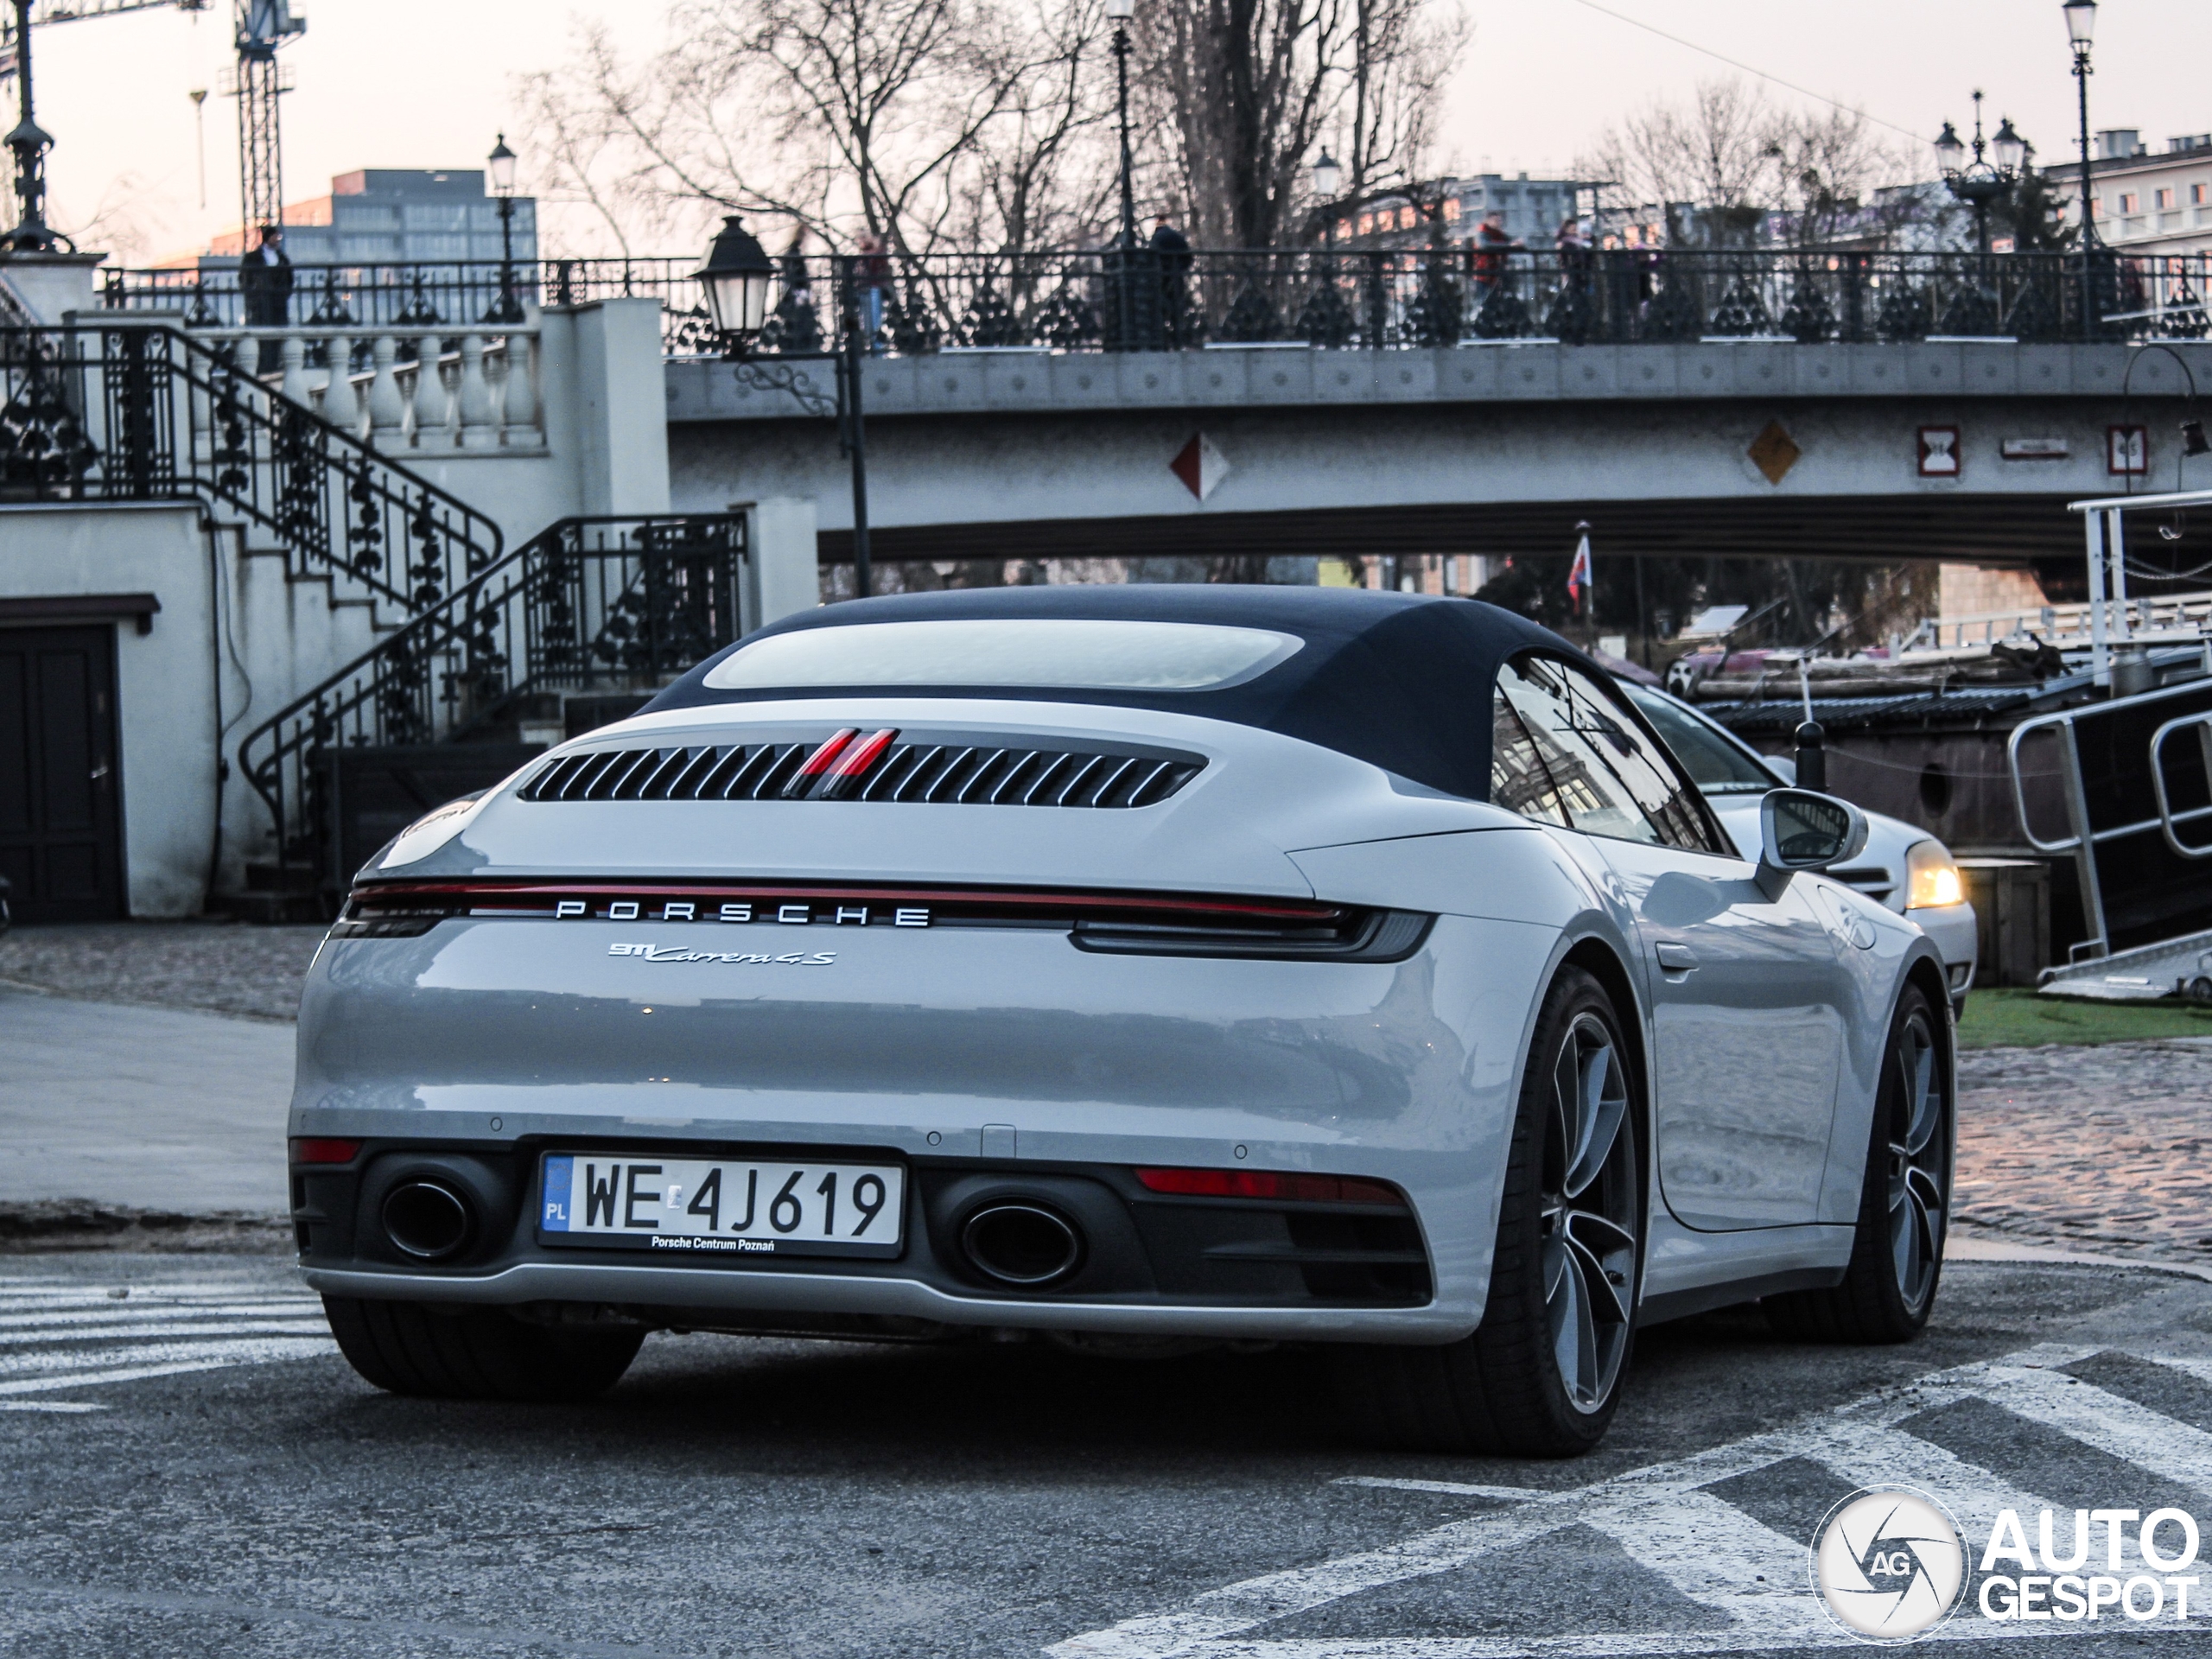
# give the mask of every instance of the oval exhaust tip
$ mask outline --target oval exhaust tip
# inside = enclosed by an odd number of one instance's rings
[[[381,1214],[386,1234],[404,1254],[423,1260],[437,1260],[454,1254],[467,1243],[472,1229],[473,1214],[466,1198],[442,1182],[414,1179],[396,1186],[385,1198]]]
[[[1002,1203],[986,1205],[969,1217],[962,1231],[962,1244],[970,1261],[985,1274],[1005,1284],[1032,1287],[1053,1282],[1073,1272],[1082,1257],[1082,1239],[1073,1225],[1055,1211],[1033,1204]]]

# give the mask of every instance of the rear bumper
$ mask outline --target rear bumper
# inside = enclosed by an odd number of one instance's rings
[[[804,1329],[812,1315],[921,1320],[950,1326],[1261,1340],[1327,1340],[1421,1344],[1454,1342],[1473,1329],[1462,1313],[1434,1305],[1416,1308],[1366,1309],[1138,1305],[956,1297],[913,1280],[878,1274],[852,1276],[532,1262],[478,1275],[302,1267],[308,1286],[325,1294],[461,1305],[510,1306],[537,1302],[697,1309],[709,1325],[715,1311],[785,1315],[794,1328]]]
[[[1409,960],[1368,964],[1085,955],[1057,933],[854,928],[830,938],[834,969],[665,967],[607,955],[634,927],[454,920],[417,938],[333,941],[317,961],[303,1002],[292,1135],[363,1139],[378,1149],[483,1161],[503,1218],[481,1249],[429,1269],[372,1248],[362,1195],[305,1191],[323,1176],[296,1170],[295,1205],[308,1282],[334,1294],[496,1304],[553,1301],[935,1320],[952,1325],[1195,1336],[1446,1341],[1473,1329],[1484,1305],[1525,1027],[1555,934],[1545,928],[1444,916]],[[1092,1182],[1117,1194],[1141,1261],[1110,1283],[1080,1275],[1054,1293],[1001,1295],[961,1273],[941,1216],[910,1215],[907,1254],[893,1262],[792,1258],[679,1265],[543,1247],[523,1222],[540,1151],[551,1147],[715,1154],[739,1147],[798,1150],[822,1161],[897,1159],[917,1178]],[[1144,1166],[1300,1172],[1381,1180],[1405,1195],[1422,1271],[1416,1294],[1341,1295],[1300,1262],[1294,1236],[1270,1280],[1254,1238],[1160,1246],[1128,1171]]]
[[[870,1162],[899,1162],[906,1170],[898,1255],[890,1259],[761,1253],[651,1258],[621,1242],[538,1232],[540,1155],[559,1146],[385,1141],[368,1141],[348,1164],[293,1166],[293,1217],[308,1282],[331,1294],[371,1298],[499,1305],[548,1303],[604,1309],[652,1325],[766,1326],[829,1334],[868,1334],[867,1320],[1218,1337],[1366,1336],[1410,1322],[1413,1331],[1462,1335],[1471,1322],[1436,1306],[1430,1256],[1412,1210],[1402,1201],[1198,1196],[1150,1191],[1126,1167],[867,1154]],[[1044,1209],[1063,1222],[1075,1242],[1073,1263],[1050,1282],[1010,1289],[971,1253],[966,1225],[979,1212],[1010,1205]],[[469,1215],[466,1242],[433,1265],[402,1250],[385,1223],[389,1196],[426,1181],[443,1186]],[[629,1139],[626,1156],[652,1159],[714,1152],[709,1146]],[[850,1161],[852,1153],[785,1147],[777,1154],[800,1162]]]

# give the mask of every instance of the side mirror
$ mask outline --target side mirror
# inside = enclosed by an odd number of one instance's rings
[[[1761,849],[1758,880],[1770,898],[1777,898],[1796,871],[1821,869],[1852,858],[1865,849],[1870,831],[1866,817],[1855,805],[1830,796],[1794,788],[1770,791],[1760,803]]]

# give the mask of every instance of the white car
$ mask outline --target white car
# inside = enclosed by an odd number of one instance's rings
[[[1978,928],[1975,911],[1967,900],[1957,865],[1945,845],[1919,827],[1883,814],[1868,812],[1869,839],[1859,856],[1825,872],[1918,925],[1936,944],[1946,964],[1947,980],[1955,1008],[1961,1011],[1977,966]],[[1759,802],[1773,788],[1795,785],[1794,763],[1760,754],[1736,735],[1682,701],[1655,688],[1623,683],[1623,689],[1650,721],[1711,803],[1733,841],[1746,857],[1756,857],[1760,836]]]
[[[1855,807],[1802,791],[1768,791],[1756,857],[1739,849],[1644,717],[1587,658],[1522,618],[1471,601],[1353,589],[1140,586],[987,589],[855,601],[786,619],[701,664],[635,717],[556,747],[487,794],[426,817],[365,867],[308,978],[289,1133],[301,1263],[353,1365],[385,1389],[451,1396],[578,1397],[611,1386],[654,1328],[912,1340],[1030,1333],[1094,1351],[1210,1339],[1336,1344],[1354,1412],[1397,1443],[1553,1457],[1595,1446],[1616,1407],[1638,1325],[1758,1298],[1782,1330],[1821,1339],[1893,1343],[1919,1331],[1936,1294],[1951,1188],[1954,1085],[1944,963],[1923,930],[1820,871],[1856,859],[1868,831]]]

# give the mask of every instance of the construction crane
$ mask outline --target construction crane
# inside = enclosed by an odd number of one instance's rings
[[[250,234],[257,226],[282,224],[283,188],[278,99],[289,86],[289,76],[276,58],[279,48],[305,31],[306,20],[293,13],[288,0],[234,0],[236,69],[226,74],[224,91],[239,100],[242,224]],[[12,16],[0,12],[0,79],[17,76],[20,122],[5,141],[15,156],[20,219],[15,230],[0,235],[0,251],[49,252],[68,246],[67,238],[51,230],[44,220],[44,156],[54,142],[34,121],[30,29],[156,9],[197,12],[208,10],[212,0],[12,0]]]

